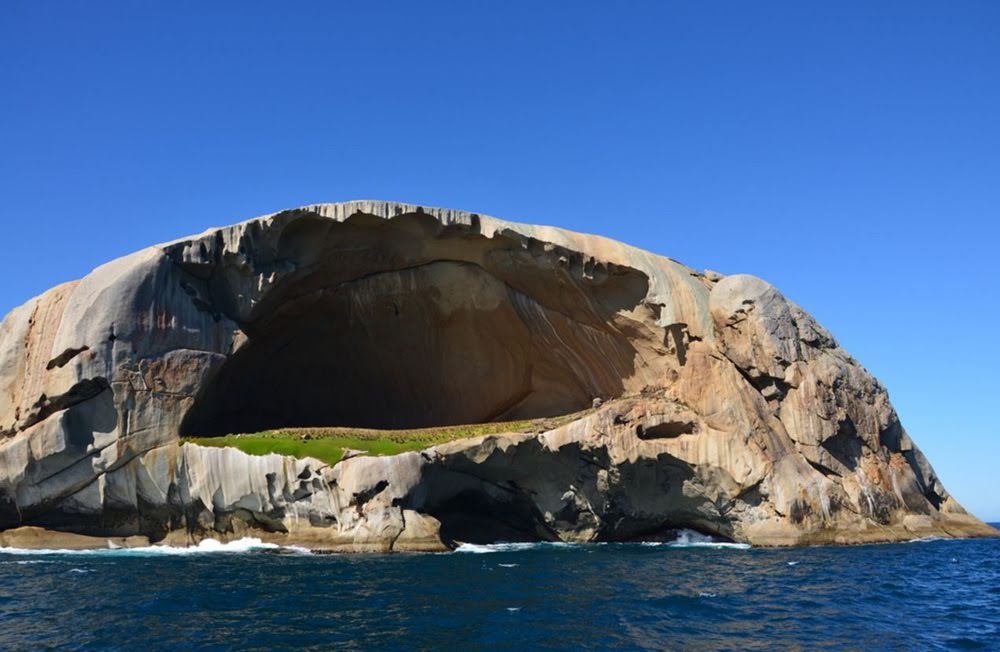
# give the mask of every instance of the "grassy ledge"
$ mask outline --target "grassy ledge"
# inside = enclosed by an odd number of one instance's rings
[[[438,444],[490,434],[543,432],[571,422],[589,411],[557,417],[529,420],[438,427],[404,430],[382,430],[340,427],[287,428],[246,434],[235,434],[216,437],[184,437],[181,442],[213,447],[233,447],[252,455],[265,455],[273,453],[301,458],[312,457],[332,465],[342,460],[345,449],[359,450],[369,455],[382,456],[420,450]]]

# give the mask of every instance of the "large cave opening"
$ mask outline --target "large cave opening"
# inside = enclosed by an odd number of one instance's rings
[[[245,329],[248,339],[233,353],[201,390],[183,422],[181,435],[209,436],[260,431],[279,427],[340,426],[398,429],[554,416],[588,408],[595,397],[608,398],[621,395],[635,370],[636,351],[629,337],[613,324],[607,298],[635,304],[645,292],[645,278],[635,273],[613,280],[590,292],[578,282],[568,282],[569,272],[554,266],[526,271],[517,264],[514,281],[483,265],[481,260],[432,259],[381,267],[347,278],[342,269],[334,274],[320,266],[284,285]],[[326,268],[338,262],[334,255]]]

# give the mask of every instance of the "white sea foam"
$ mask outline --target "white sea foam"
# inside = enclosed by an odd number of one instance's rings
[[[577,544],[562,542],[520,542],[512,543],[476,544],[464,543],[458,546],[454,552],[476,554],[502,552],[513,552],[549,548],[572,548],[588,549],[596,545],[606,545],[606,542]],[[678,537],[675,541],[667,542],[653,541],[641,542],[637,545],[654,547],[659,546],[667,546],[677,548],[688,548],[692,547],[743,550],[751,548],[749,544],[718,541],[707,535],[702,534],[693,530],[683,529],[678,531]]]
[[[0,564],[14,564],[21,565],[42,564],[55,563],[57,562],[46,560],[21,560],[17,561],[6,561],[0,562]]]
[[[693,530],[683,529],[678,531],[678,537],[675,541],[667,543],[668,546],[681,548],[696,547],[734,549],[746,550],[752,547],[748,544],[716,541],[711,536],[705,535]]]
[[[244,553],[265,550],[284,550],[308,555],[308,549],[296,546],[282,546],[272,543],[266,543],[256,538],[243,538],[238,540],[224,543],[213,539],[206,539],[193,546],[181,547],[158,545],[131,548],[113,547],[102,549],[72,550],[64,549],[30,549],[7,547],[0,547],[0,554],[23,555],[29,556],[46,555],[122,556],[177,556],[213,553]]]
[[[522,551],[534,549],[568,547],[575,544],[560,542],[518,542],[516,543],[474,544],[468,543],[463,543],[456,548],[454,552],[480,554],[484,553],[505,552]]]

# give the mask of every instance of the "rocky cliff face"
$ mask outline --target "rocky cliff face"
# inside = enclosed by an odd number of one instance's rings
[[[655,538],[682,526],[760,546],[897,540],[925,536],[973,536],[993,533],[950,497],[902,427],[883,387],[805,312],[759,278],[697,272],[671,260],[606,239],[453,211],[379,202],[306,206],[150,248],[104,265],[80,281],[60,285],[11,312],[0,325],[0,530],[32,526],[101,537],[142,536],[169,543],[254,535],[333,550],[439,550],[457,541],[530,540],[598,541]],[[179,436],[258,431],[276,426],[339,425],[399,428],[553,416],[589,408],[597,397],[604,405],[553,431],[472,438],[392,457],[354,457],[331,467],[312,459],[246,455],[236,450],[179,445]]]

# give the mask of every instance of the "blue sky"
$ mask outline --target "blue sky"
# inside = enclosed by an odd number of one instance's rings
[[[0,9],[0,195],[5,247],[0,262],[0,314],[56,283],[82,276],[99,263],[147,245],[280,209],[313,202],[376,198],[453,207],[606,235],[676,258],[694,267],[761,275],[811,312],[886,385],[906,427],[959,500],[981,517],[1000,521],[1000,446],[997,260],[1000,174],[1000,3],[990,0],[955,2],[691,2],[152,3],[7,2]]]

